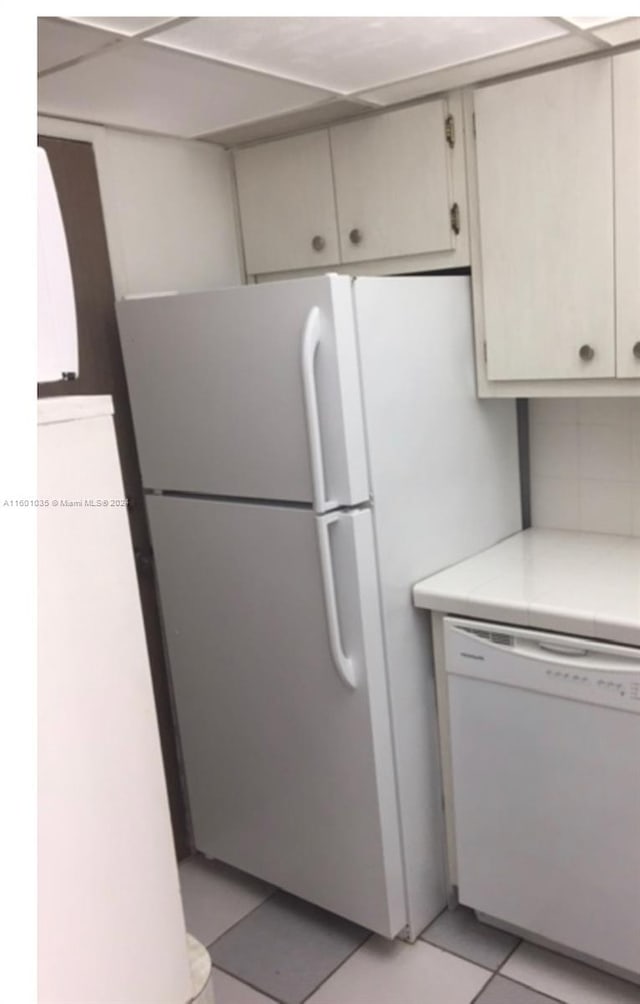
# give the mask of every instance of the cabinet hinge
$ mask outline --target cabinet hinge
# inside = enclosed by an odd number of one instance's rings
[[[445,136],[447,144],[453,149],[455,145],[455,120],[453,115],[449,114],[445,119]]]
[[[474,139],[475,139],[477,135],[476,126],[476,114],[477,113],[473,112],[472,117],[472,130]]]
[[[483,342],[483,354],[485,365],[488,361],[488,358],[487,343],[485,339]]]
[[[460,232],[460,210],[457,202],[451,206],[450,211],[450,220],[451,228],[457,236]]]

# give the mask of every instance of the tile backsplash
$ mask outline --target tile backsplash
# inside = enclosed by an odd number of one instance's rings
[[[640,536],[640,399],[610,398],[569,399],[532,399],[529,404],[529,422],[532,525],[537,527],[578,530]]]

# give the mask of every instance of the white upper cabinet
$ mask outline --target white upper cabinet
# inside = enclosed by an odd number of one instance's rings
[[[326,130],[262,144],[235,151],[235,164],[246,267],[249,274],[300,269],[335,264],[339,259],[329,139]]]
[[[447,110],[444,100],[424,104],[331,127],[330,134],[334,171],[341,258],[344,263],[450,250],[455,246],[450,214],[451,206],[448,147],[445,134]]]
[[[640,378],[640,51],[636,50],[614,57],[613,62],[615,173],[616,285],[617,375],[623,378]]]
[[[477,89],[468,101],[468,156],[470,193],[472,266],[479,392],[481,396],[640,395],[640,373],[640,53],[636,51],[599,58]]]
[[[478,90],[475,95],[475,116],[481,276],[485,332],[487,376],[489,380],[542,380],[613,377],[615,373],[613,219],[612,92],[610,59],[580,64]]]
[[[329,265],[336,270],[375,274],[469,266],[462,110],[459,94],[444,99],[365,117],[306,134],[238,149],[234,152],[241,223],[247,274],[259,277],[324,269]]]

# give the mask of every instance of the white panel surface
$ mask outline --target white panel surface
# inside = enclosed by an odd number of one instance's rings
[[[403,109],[332,127],[330,131],[341,254],[341,260],[346,262],[453,249],[454,237],[450,226],[449,161],[445,135],[446,105],[444,101],[435,101],[422,106]],[[349,236],[354,228],[360,231],[361,242],[353,244]]]
[[[565,17],[563,20],[570,22],[583,30],[589,30],[594,28],[614,21],[614,19],[610,17]]]
[[[172,289],[182,292],[221,285],[240,284],[242,276],[232,197],[229,154],[214,145],[113,130],[82,123],[38,117],[38,130],[43,135],[91,143],[94,149],[111,267],[116,297]],[[193,255],[183,253],[185,247],[193,248]]]
[[[332,17],[200,18],[164,32],[152,41],[224,60],[344,93],[372,87],[432,69],[563,34],[564,29],[545,18],[487,18],[385,17],[380,18]]]
[[[617,377],[640,379],[640,51],[636,50],[614,57],[613,64],[614,163],[615,207]],[[633,353],[636,345],[638,354]]]
[[[61,115],[116,126],[153,131],[188,137],[315,103],[325,96],[326,92],[295,83],[286,82],[232,67],[222,66],[184,55],[159,49],[146,43],[133,41],[110,49],[86,61],[40,79],[38,104],[41,114]]]
[[[428,95],[455,89],[503,75],[520,71],[595,51],[595,44],[586,36],[572,34],[563,35],[482,58],[451,65],[389,84],[383,87],[359,93],[358,97],[384,107]]]
[[[174,19],[166,17],[69,17],[68,20],[100,28],[128,36],[132,36],[159,26]]]
[[[638,972],[640,844],[640,802],[637,796],[637,765],[640,758],[640,715],[514,689],[497,684],[449,676],[449,687],[459,895],[462,903],[549,940],[632,972]]]
[[[626,398],[578,399],[568,400],[537,400],[530,405],[531,497],[533,525],[539,527],[640,536],[640,520],[634,519],[633,498],[640,498],[640,400]],[[637,284],[631,283],[627,290],[632,297]],[[620,297],[618,307],[621,320],[624,314]],[[626,320],[631,326],[633,322],[627,312]]]
[[[115,231],[121,253],[124,273],[118,295],[162,292],[169,289],[182,292],[239,283],[242,278],[239,250],[233,213],[233,184],[229,154],[216,147],[174,139],[106,130],[104,178],[100,180],[107,228]]]
[[[37,374],[38,382],[60,381],[64,372],[78,375],[78,339],[74,287],[64,224],[53,177],[46,152],[38,147],[38,357]]]
[[[412,930],[416,936],[444,905],[443,830],[433,669],[426,621],[411,605],[411,585],[420,578],[488,547],[521,527],[515,407],[513,402],[480,402],[475,395],[469,280],[460,276],[398,279],[359,279],[354,282],[358,332],[386,645]]]
[[[607,42],[611,45],[620,45],[640,40],[640,17],[627,17],[595,29],[594,28],[593,34]]]
[[[340,260],[335,208],[332,162],[328,130],[320,130],[236,151],[234,158],[247,273],[254,274],[334,264]],[[313,241],[320,237],[325,245],[319,250],[314,250]]]
[[[331,657],[318,554],[316,518],[309,510],[149,495],[147,500],[197,849],[385,935],[397,935],[405,919],[390,731],[370,512],[343,515],[330,531],[343,651],[355,661],[357,686],[353,691],[341,681]]]
[[[305,502],[312,502],[311,472],[302,380],[302,350],[304,325],[313,306],[320,308],[318,327],[321,341],[315,360],[314,381],[317,388],[327,495],[333,504],[357,504],[369,498],[349,279],[323,277],[180,296],[120,301],[117,310],[143,480],[146,487],[227,496]]]
[[[614,377],[613,175],[611,61],[606,59],[586,62],[480,89],[474,94],[482,275],[481,282],[489,381]],[[590,345],[596,355],[586,363],[578,355],[581,345]]]
[[[114,41],[113,36],[95,28],[72,24],[65,24],[55,18],[38,17],[38,69],[39,73],[65,62],[87,55]]]
[[[45,397],[39,398],[37,403],[38,425],[44,425],[110,415],[114,414],[113,401],[109,395],[75,395],[64,397]]]
[[[191,998],[184,925],[152,686],[129,528],[125,505],[90,506],[84,500],[124,502],[112,417],[104,414],[105,398],[97,398],[96,417],[59,421],[64,402],[40,402],[38,496],[50,505],[38,508],[38,761],[39,999],[54,1004],[142,1004],[181,1004]]]

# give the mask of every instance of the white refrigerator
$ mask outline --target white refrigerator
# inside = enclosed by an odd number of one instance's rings
[[[468,277],[361,278],[330,275],[213,291],[125,300],[118,304],[118,318],[151,530],[196,849],[388,937],[415,938],[445,904],[444,842],[434,683],[427,619],[411,607],[412,583],[521,529],[515,402],[476,400]]]

